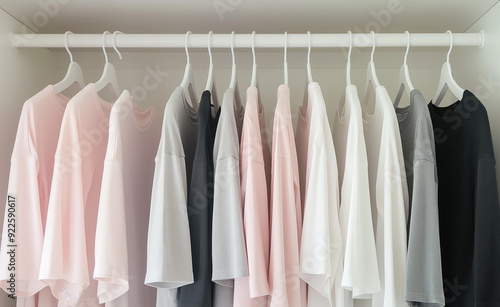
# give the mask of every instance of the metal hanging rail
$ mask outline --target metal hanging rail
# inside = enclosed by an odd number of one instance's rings
[[[186,34],[117,34],[115,40],[117,48],[185,48]],[[64,48],[64,34],[11,34],[11,45],[15,48]],[[450,36],[446,33],[412,33],[410,37],[410,47],[444,47],[450,45]],[[349,46],[349,35],[345,33],[338,34],[311,34],[311,48],[337,48]],[[102,34],[68,34],[67,39],[69,48],[102,48]],[[405,33],[378,33],[375,37],[377,47],[406,47],[408,38]],[[474,33],[453,33],[453,47],[461,46],[482,47],[484,43],[484,32]],[[284,48],[285,38],[284,34],[255,34],[255,48]],[[309,43],[308,34],[287,34],[287,48],[307,48]],[[211,48],[231,48],[231,34],[212,34]],[[207,48],[208,34],[190,34],[188,40],[188,48]],[[372,47],[372,35],[368,33],[353,33],[353,47]],[[252,34],[234,34],[234,48],[250,48],[252,44]],[[112,35],[107,35],[105,39],[105,46],[112,47]]]

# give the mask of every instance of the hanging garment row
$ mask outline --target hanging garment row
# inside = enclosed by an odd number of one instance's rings
[[[313,81],[309,48],[307,66],[307,96],[300,108],[296,132],[292,127],[285,47],[285,81],[278,89],[271,140],[267,137],[263,104],[259,99],[255,59],[244,107],[238,95],[234,54],[231,81],[219,107],[211,57],[206,87],[198,101],[186,43],[187,63],[184,78],[167,101],[162,119],[152,108],[139,111],[127,89],[111,104],[98,96],[105,86],[120,94],[114,67],[108,61],[103,42],[106,65],[99,81],[85,85],[80,68],[72,59],[66,77],[59,84],[49,85],[24,103],[12,156],[0,259],[0,287],[17,297],[17,306],[353,306],[355,300],[369,299],[372,306],[495,306],[500,304],[500,215],[493,148],[486,109],[472,92],[461,89],[452,77],[448,51],[436,97],[430,103],[412,86],[405,59],[400,74],[401,90],[394,102],[378,80],[374,62],[375,40],[368,68],[364,99],[350,79],[350,47],[342,102],[330,125],[320,85]],[[449,87],[458,100],[448,107],[437,106]],[[60,93],[75,82],[84,88],[70,99]],[[405,90],[410,97],[409,107],[396,107]]]

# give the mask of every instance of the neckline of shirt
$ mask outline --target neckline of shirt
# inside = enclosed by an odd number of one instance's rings
[[[99,96],[94,83],[89,83],[86,87],[89,91],[92,97],[93,103],[97,112],[102,119],[109,119],[110,114],[113,106],[113,103],[108,102],[103,99]]]
[[[127,105],[131,111],[131,120],[135,127],[138,132],[143,133],[147,131],[151,126],[154,116],[154,108],[150,107],[146,110],[142,110],[134,107],[134,102],[133,97],[128,90],[124,90],[118,99],[124,99]]]
[[[66,96],[61,93],[56,93],[54,89],[53,85],[49,85],[45,88],[50,91],[51,100],[53,104],[53,105],[60,114],[63,115],[68,102],[70,101],[70,98]]]
[[[415,100],[415,96],[421,92],[417,89],[413,89],[410,94],[410,102],[408,106],[399,108],[399,107],[395,109],[396,114],[402,114],[400,115],[406,114],[405,118],[400,119],[398,116],[397,118],[399,124],[400,130],[400,131],[404,131],[408,126],[413,116],[414,110]]]
[[[382,110],[383,106],[380,105],[381,92],[386,91],[384,86],[381,85],[375,88],[375,105],[374,110],[372,114],[367,113],[364,109],[362,115],[363,121],[363,125],[365,130],[370,130],[374,126],[377,121],[377,118],[381,115],[379,115]]]
[[[308,121],[310,117],[312,110],[312,108],[311,103],[318,98],[319,95],[321,90],[319,84],[316,82],[312,82],[308,84],[307,89],[307,95],[306,99],[303,104],[304,105],[299,106],[299,119],[303,121]]]
[[[351,116],[351,103],[356,99],[358,104],[359,102],[360,104],[357,89],[358,88],[354,85],[352,84],[347,86],[346,85],[344,102],[343,103],[341,102],[338,109],[336,113],[336,116],[337,122],[341,124],[337,127],[343,130],[347,128],[346,122],[347,123],[348,123],[347,118]],[[353,99],[352,95],[355,98]]]
[[[181,93],[182,102],[185,113],[187,115],[189,122],[192,126],[197,126],[197,115],[198,111],[194,107],[189,104],[186,98],[183,88],[179,86],[179,87],[175,88]],[[200,103],[196,102],[198,107],[199,109],[199,104]]]
[[[435,105],[432,100],[429,102],[428,107],[429,110],[432,118],[438,119],[442,121],[449,121],[449,117],[455,114],[456,109],[461,105],[462,105],[464,100],[471,96],[474,96],[470,91],[466,90],[463,93],[462,99],[460,99],[451,104],[447,106],[441,107]]]

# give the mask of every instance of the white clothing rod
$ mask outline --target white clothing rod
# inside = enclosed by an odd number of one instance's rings
[[[117,48],[185,48],[186,34],[116,34],[115,41]],[[12,34],[11,43],[14,48],[64,48],[64,34]],[[450,35],[446,33],[412,33],[410,37],[410,47],[444,47],[450,45]],[[346,32],[339,34],[311,34],[311,48],[336,48],[349,46],[349,36]],[[67,34],[67,40],[69,48],[95,48],[102,47],[102,34]],[[407,35],[403,33],[378,33],[375,37],[377,47],[407,47]],[[254,48],[284,48],[285,36],[284,34],[255,34]],[[477,33],[453,33],[453,46],[469,46],[482,47],[484,43],[484,33],[482,31]],[[287,48],[307,48],[309,44],[308,35],[304,34],[287,34]],[[190,34],[188,40],[188,48],[207,48],[208,40],[208,34]],[[352,38],[353,47],[372,47],[372,35],[368,33],[353,33]],[[230,34],[212,34],[211,39],[211,48],[230,48]],[[234,48],[252,48],[252,34],[234,34]],[[106,47],[112,47],[112,35],[107,34],[105,41]]]

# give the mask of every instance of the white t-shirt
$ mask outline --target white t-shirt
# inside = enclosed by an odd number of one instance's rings
[[[339,173],[339,181],[341,188],[340,223],[342,231],[343,247],[343,270],[341,286],[353,292],[345,293],[346,305],[352,305],[352,298],[363,296],[367,294],[372,294],[380,291],[380,284],[370,201],[370,192],[367,155],[363,127],[362,111],[356,87],[352,84],[346,87],[345,101],[336,114],[334,122],[333,133]]]
[[[407,249],[406,220],[409,201],[404,165],[404,161],[398,123],[392,103],[385,87],[379,85],[376,89],[375,109],[373,114],[363,113],[366,146],[367,150],[369,177],[373,224],[375,232],[378,265],[382,291],[374,294],[372,298],[372,306],[377,307],[381,306],[394,307],[406,306],[404,295],[406,272],[406,255]]]
[[[300,276],[308,285],[309,289],[308,306],[330,306],[334,304],[334,281],[342,250],[342,240],[338,215],[339,205],[339,197],[338,174],[335,150],[324,101],[320,87],[317,82],[308,84],[308,96],[307,105],[300,107],[296,136],[297,152],[299,166],[300,186],[303,193],[303,224],[300,251]]]
[[[97,223],[95,243],[95,260],[94,279],[98,280],[98,296],[101,303],[106,303],[107,307],[118,307],[137,306],[150,307],[155,306],[156,298],[156,289],[144,285],[144,277],[146,273],[146,261],[147,235],[151,192],[154,169],[154,157],[159,141],[161,129],[161,120],[151,108],[143,112],[136,110],[133,105],[133,98],[128,91],[124,91],[115,103],[111,111],[109,129],[109,137],[104,166]]]
[[[194,282],[193,273],[190,235],[187,210],[187,188],[190,182],[197,138],[197,111],[187,103],[182,87],[178,87],[172,94],[165,108],[161,138],[155,160],[155,167],[151,200],[147,250],[147,271],[145,283],[150,286],[157,287],[157,307],[167,303],[173,304],[177,298],[177,288]]]
[[[234,99],[234,89],[228,89],[224,94],[222,106],[215,137],[213,158],[215,171],[214,186],[212,240],[212,279],[215,283],[214,288],[214,306],[224,307],[233,305],[234,282],[235,278],[248,276],[248,270],[243,223],[240,180],[240,140],[244,111],[243,107],[235,110]]]

